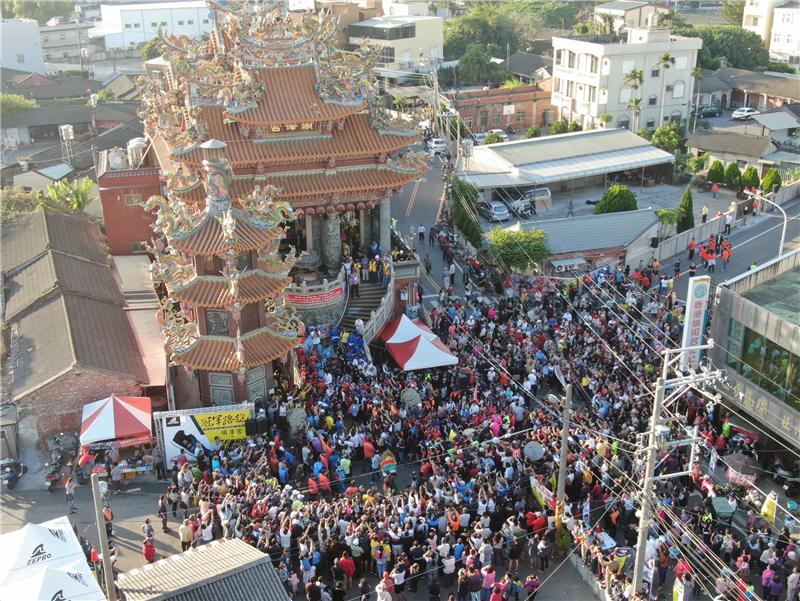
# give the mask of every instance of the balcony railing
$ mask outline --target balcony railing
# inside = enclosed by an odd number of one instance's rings
[[[377,309],[372,311],[369,319],[364,327],[363,339],[366,346],[373,340],[382,329],[388,321],[394,317],[394,303],[395,281],[394,275],[390,280],[386,291]]]

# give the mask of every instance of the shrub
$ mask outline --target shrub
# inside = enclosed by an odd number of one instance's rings
[[[740,181],[742,187],[746,189],[756,188],[759,187],[760,181],[758,173],[756,167],[749,167],[742,173]]]
[[[480,248],[482,241],[482,230],[479,224],[473,215],[475,214],[478,195],[477,189],[471,184],[462,180],[455,178],[452,185],[448,190],[453,209],[453,220],[454,224],[464,235],[475,248]]]
[[[781,188],[782,184],[781,176],[777,169],[773,167],[768,170],[761,182],[761,189],[766,193],[772,193],[777,191]]]
[[[690,187],[688,185],[680,202],[679,209],[681,214],[677,223],[677,232],[680,233],[694,227],[693,200]]]
[[[515,231],[497,227],[489,232],[487,237],[490,249],[498,254],[505,265],[524,271],[531,267],[540,266],[549,253],[546,244],[546,235],[542,230],[534,229],[527,231],[523,230]]]
[[[725,181],[724,168],[720,160],[715,160],[711,165],[708,170],[707,179],[712,182],[717,183],[722,183]]]
[[[728,187],[736,189],[740,189],[741,185],[741,171],[736,163],[731,163],[725,168],[724,175],[724,181]]]
[[[539,126],[535,124],[529,127],[526,132],[525,137],[528,138],[535,138],[541,136],[541,130]]]
[[[555,135],[560,134],[567,133],[569,127],[568,123],[564,120],[558,120],[553,122],[550,126],[549,131],[551,135]]]
[[[497,143],[502,142],[502,138],[498,133],[494,132],[490,132],[485,136],[484,143],[486,145],[488,145]]]
[[[616,184],[609,187],[595,208],[594,214],[602,214],[627,211],[636,210],[638,207],[635,194],[625,185]]]

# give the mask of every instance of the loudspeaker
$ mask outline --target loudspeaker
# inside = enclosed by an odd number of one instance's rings
[[[656,237],[652,237],[650,241],[650,247],[653,248],[658,248],[659,243],[658,242],[658,238]]]
[[[258,433],[257,421],[254,419],[248,419],[245,424],[245,431],[247,436],[256,436]]]

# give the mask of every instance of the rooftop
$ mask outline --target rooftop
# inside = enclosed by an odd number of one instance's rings
[[[698,130],[687,139],[687,148],[697,148],[703,151],[714,153],[724,153],[755,157],[760,157],[771,149],[772,144],[770,136],[760,136],[715,130],[711,131]]]
[[[221,599],[260,599],[272,601],[289,601],[289,597],[267,555],[239,539],[227,539],[213,542],[119,575],[118,584],[128,601],[217,601]]]
[[[511,73],[528,77],[532,77],[536,71],[542,68],[551,69],[553,62],[553,57],[520,51],[517,51],[509,57],[508,64],[503,66]]]
[[[547,233],[547,245],[552,255],[556,255],[594,250],[628,246],[659,221],[654,209],[649,208],[616,213],[547,220],[517,224],[514,229],[521,228],[528,230],[538,229]]]
[[[594,10],[602,9],[602,10],[625,11],[632,10],[646,5],[648,3],[631,0],[614,0],[616,1],[609,2],[596,6]]]
[[[743,293],[742,296],[787,321],[796,325],[800,326],[800,268],[795,268],[780,275],[776,278],[753,288]]]
[[[36,170],[40,174],[54,181],[62,179],[72,173],[73,169],[71,165],[64,163],[59,163],[54,165]]]
[[[441,20],[441,17],[431,16],[417,16],[410,15],[406,16],[387,16],[374,18],[356,23],[356,25],[378,28],[386,28],[386,29],[398,27],[422,21]]]

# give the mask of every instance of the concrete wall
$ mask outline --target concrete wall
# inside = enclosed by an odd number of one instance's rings
[[[147,173],[143,175],[136,175],[136,170],[131,171],[132,175],[124,177],[115,176],[113,171],[109,172],[111,176],[102,175],[98,182],[108,246],[112,255],[127,255],[136,254],[133,248],[133,244],[151,240],[154,235],[151,225],[155,219],[154,215],[147,212],[138,204],[132,205],[127,203],[133,200],[133,195],[138,195],[144,202],[151,196],[161,194],[161,185],[157,171],[153,169],[146,169]]]
[[[0,24],[0,68],[44,73],[45,68],[41,43],[39,36],[39,25],[34,19],[7,19]]]

